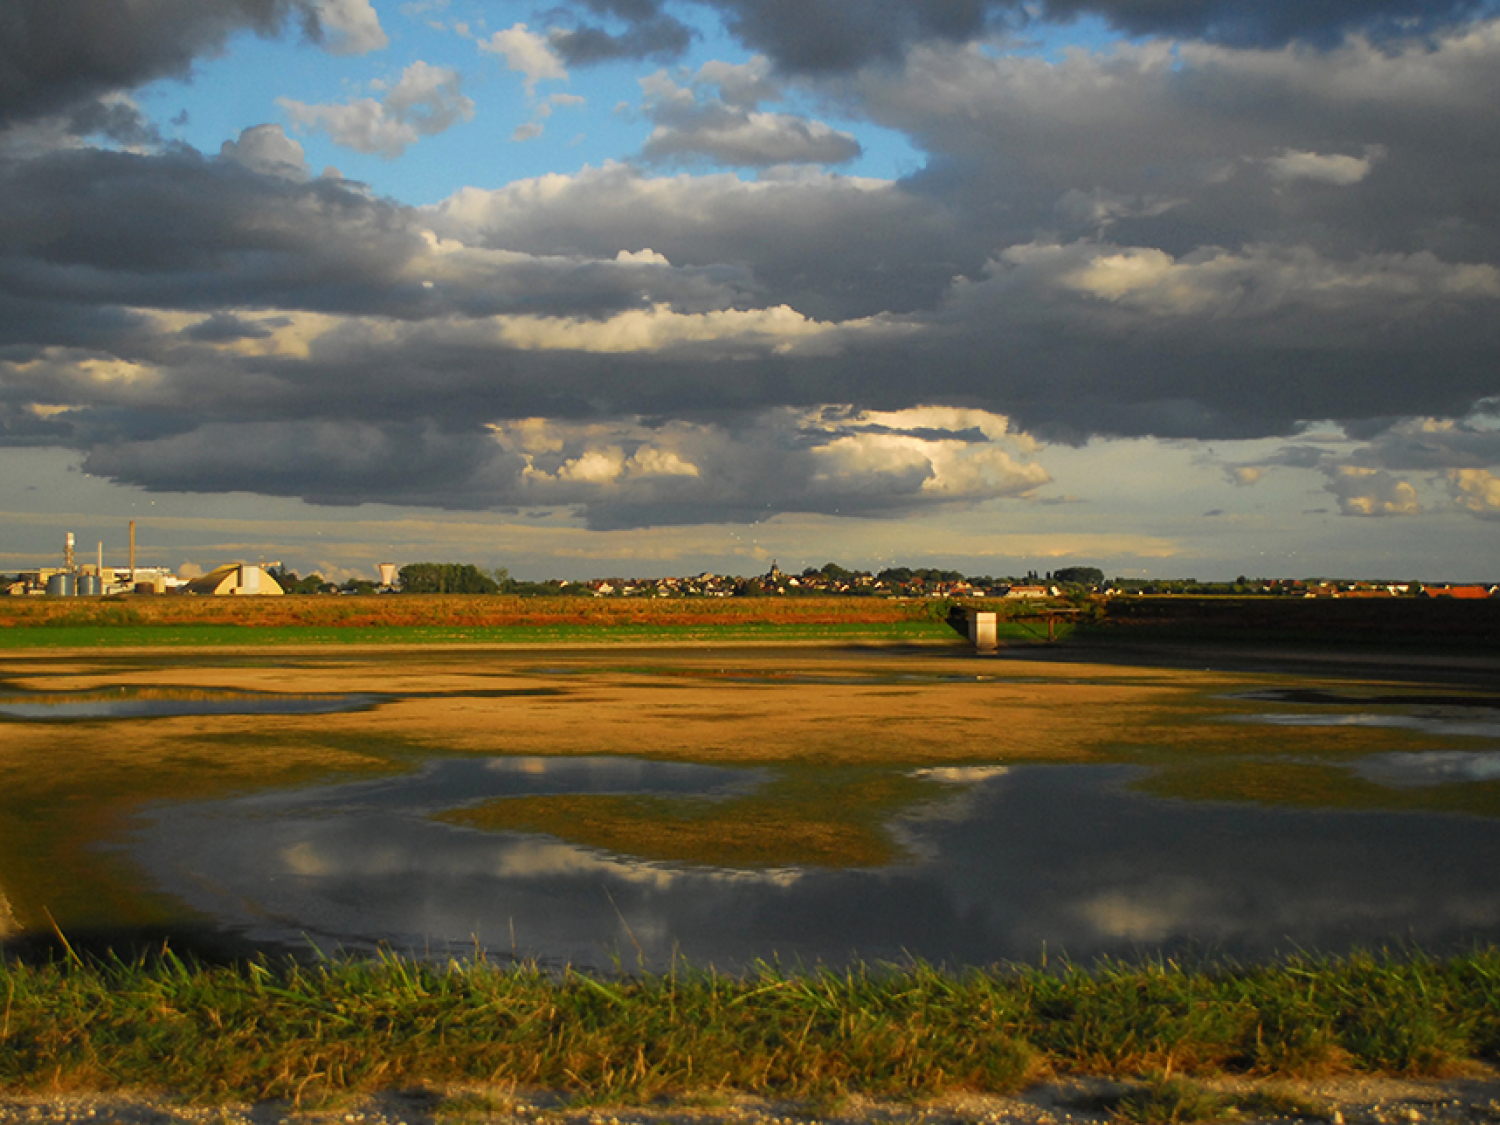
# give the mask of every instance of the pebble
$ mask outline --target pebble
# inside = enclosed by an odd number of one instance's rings
[[[931,1104],[884,1103],[854,1099],[822,1114],[806,1113],[786,1104],[744,1098],[719,1108],[674,1107],[569,1109],[556,1098],[543,1095],[530,1102],[510,1094],[475,1099],[484,1107],[445,1103],[440,1093],[389,1094],[345,1102],[336,1108],[296,1110],[284,1104],[197,1106],[144,1096],[8,1097],[0,1093],[0,1125],[77,1125],[106,1122],[110,1125],[1111,1125],[1105,1113],[1080,1110],[1059,1087],[1016,1098],[972,1096]],[[1322,1120],[1296,1122],[1285,1118],[1261,1122],[1239,1119],[1240,1125],[1401,1125],[1500,1125],[1500,1074],[1488,1081],[1374,1090],[1375,1097],[1359,1097],[1366,1087],[1307,1091],[1329,1107]]]

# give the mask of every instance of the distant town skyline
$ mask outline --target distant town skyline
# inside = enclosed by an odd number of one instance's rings
[[[1332,6],[1258,0],[887,0],[773,4],[760,0],[284,0],[13,0],[0,15],[0,572],[48,565],[71,530],[82,554],[124,558],[126,521],[138,520],[142,564],[206,570],[232,559],[271,559],[342,582],[388,562],[461,561],[533,578],[759,573],[767,566],[932,567],[999,576],[1088,564],[1120,577],[1329,577],[1493,581],[1500,498],[1500,0],[1352,0]]]

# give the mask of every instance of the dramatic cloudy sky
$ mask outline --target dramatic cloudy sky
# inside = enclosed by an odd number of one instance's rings
[[[523,577],[761,571],[767,565],[940,565],[994,575],[1091,563],[1113,574],[1500,578],[1500,4],[1493,0],[264,0],[0,0],[0,571],[52,561],[67,530],[122,562],[126,520],[137,520],[143,560],[181,566],[260,557],[339,577],[424,558],[504,565]]]

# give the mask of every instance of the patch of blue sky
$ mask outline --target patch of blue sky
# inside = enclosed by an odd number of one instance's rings
[[[388,46],[362,55],[337,55],[305,40],[289,25],[279,37],[235,36],[220,56],[198,62],[190,78],[162,80],[139,92],[137,101],[165,135],[212,157],[249,127],[276,123],[301,144],[313,175],[330,168],[384,196],[415,205],[435,203],[467,185],[491,190],[515,181],[635,158],[648,138],[653,124],[642,111],[642,79],[660,70],[684,84],[708,61],[747,64],[753,55],[728,34],[716,14],[698,5],[678,6],[677,15],[691,20],[696,33],[683,57],[666,66],[630,59],[570,68],[566,78],[540,78],[528,93],[525,76],[509,69],[503,55],[479,47],[496,32],[523,22],[538,35],[548,32],[546,12],[506,11],[503,19],[470,0],[398,4],[376,1]],[[396,156],[362,152],[334,142],[325,129],[299,122],[283,99],[309,106],[343,106],[367,98],[379,101],[416,61],[459,72],[463,94],[475,102],[472,118],[417,140]],[[840,115],[833,106],[788,83],[785,101],[760,108],[805,116],[856,136],[862,155],[831,170],[850,175],[889,179],[911,174],[921,169],[924,158],[901,133]],[[717,170],[711,165],[696,165],[694,171]],[[753,178],[755,169],[732,169]]]

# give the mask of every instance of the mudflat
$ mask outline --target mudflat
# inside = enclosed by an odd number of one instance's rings
[[[1322,688],[1377,698],[1387,684],[1423,679],[1421,691],[1489,698],[1474,688],[1474,669],[1403,660],[1302,662],[1296,675],[1285,673],[1286,652],[1258,659],[1193,650],[1031,646],[980,657],[956,636],[924,644],[719,645],[708,643],[372,648],[279,646],[0,652],[0,687],[8,700],[69,702],[133,700],[157,713],[119,718],[0,719],[0,881],[19,931],[51,926],[153,925],[173,917],[173,906],[140,892],[123,862],[101,851],[145,802],[202,799],[344,777],[402,772],[435,755],[627,755],[715,764],[906,767],[1150,760],[1154,764],[1239,754],[1255,769],[1266,737],[1254,725],[1203,720],[1268,708],[1253,696],[1292,683],[1306,686],[1309,665]],[[1413,730],[1330,727],[1281,731],[1283,750],[1328,759],[1426,746]],[[348,711],[235,714],[192,706],[228,699],[350,701]]]

